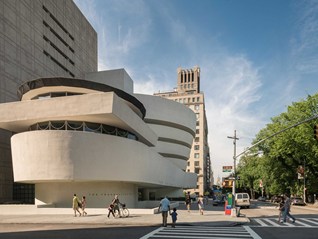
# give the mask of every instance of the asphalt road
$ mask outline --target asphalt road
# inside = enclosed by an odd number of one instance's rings
[[[51,225],[43,225],[25,224],[21,225],[17,224],[10,225],[0,225],[0,238],[3,239],[74,239],[114,239],[118,238],[123,239],[136,239],[141,237],[156,229],[156,227],[97,227],[84,225],[80,226],[55,224]],[[13,227],[17,228],[17,232],[5,232],[8,226],[12,228]]]
[[[263,239],[317,239],[318,237],[318,228],[292,228],[272,227],[251,227],[251,229],[255,232]]]

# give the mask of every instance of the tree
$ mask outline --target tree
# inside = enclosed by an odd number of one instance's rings
[[[304,188],[303,181],[298,179],[297,172],[299,165],[305,165],[306,188],[310,192],[318,192],[317,177],[318,179],[318,143],[313,136],[313,126],[318,123],[318,120],[312,120],[312,121],[299,125],[261,143],[247,155],[242,156],[238,165],[238,170],[241,178],[241,182],[240,186],[250,187],[251,193],[260,189],[256,186],[261,178],[267,193],[272,194],[292,193],[293,194],[302,195]],[[253,144],[274,134],[286,128],[311,117],[317,114],[318,98],[317,94],[313,96],[308,96],[306,100],[294,103],[287,107],[287,111],[271,119],[271,122],[257,134]],[[263,156],[258,157],[252,154],[258,151],[263,151]]]

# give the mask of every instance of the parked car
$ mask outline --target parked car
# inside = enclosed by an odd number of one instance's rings
[[[300,197],[295,197],[291,198],[291,204],[294,205],[302,205],[302,206],[306,205],[306,204],[302,198]]]
[[[215,197],[212,202],[213,206],[216,206],[224,204],[225,200],[224,202],[224,196],[217,196],[219,197]]]
[[[236,193],[235,196],[235,204],[236,206],[249,208],[250,206],[250,199],[249,194],[245,193]]]
[[[265,201],[267,200],[266,197],[262,196],[264,197],[260,196],[260,198],[259,196],[257,200],[260,201],[266,202]]]

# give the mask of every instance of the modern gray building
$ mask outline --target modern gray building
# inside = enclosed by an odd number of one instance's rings
[[[90,24],[72,0],[0,0],[0,103],[18,101],[17,90],[22,83],[40,77],[53,77],[84,78],[84,72],[97,72],[97,33]],[[6,201],[17,200],[29,193],[34,194],[30,188],[26,185],[13,184],[13,174],[10,144],[10,138],[13,133],[9,131],[0,130],[0,203]]]

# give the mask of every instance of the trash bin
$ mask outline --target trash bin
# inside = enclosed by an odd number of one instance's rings
[[[232,208],[231,211],[231,217],[236,217],[237,216],[236,213],[236,208]]]

